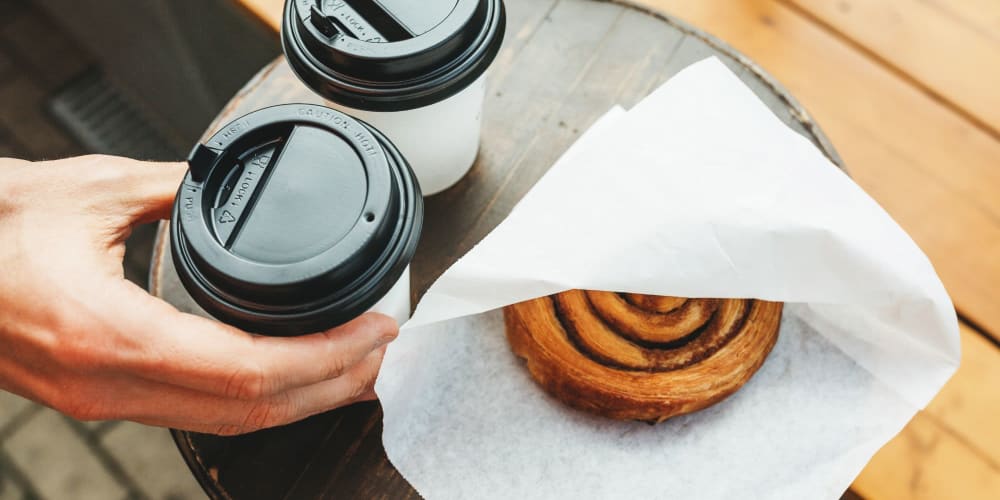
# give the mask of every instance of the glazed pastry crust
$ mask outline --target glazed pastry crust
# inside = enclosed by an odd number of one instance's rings
[[[681,299],[574,290],[509,306],[504,311],[508,339],[515,354],[524,359],[534,380],[549,393],[572,407],[614,419],[660,422],[671,417],[696,411],[721,401],[741,388],[761,366],[776,342],[783,307],[781,303],[736,299]]]

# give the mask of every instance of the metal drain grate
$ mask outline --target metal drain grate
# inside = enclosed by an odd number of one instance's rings
[[[150,160],[176,160],[183,157],[184,152],[169,142],[143,115],[139,108],[130,103],[122,94],[101,72],[95,70],[87,73],[68,85],[49,100],[49,108],[55,119],[90,152]]]

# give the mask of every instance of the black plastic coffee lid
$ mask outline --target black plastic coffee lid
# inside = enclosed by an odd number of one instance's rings
[[[190,170],[179,191],[171,227],[173,257],[179,276],[197,303],[218,319],[252,332],[276,335],[296,335],[324,330],[351,320],[374,306],[402,276],[414,253],[422,225],[423,199],[414,176],[398,151],[384,136],[365,123],[328,108],[312,105],[284,105],[256,111],[229,124],[209,140],[194,149],[189,159]]]
[[[502,0],[286,0],[282,32],[283,47],[291,67],[304,82],[329,100],[353,108],[376,111],[400,111],[429,105],[453,96],[470,85],[485,72],[496,56],[503,41],[505,26],[505,13]]]

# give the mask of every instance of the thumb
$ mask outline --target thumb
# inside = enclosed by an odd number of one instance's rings
[[[122,201],[132,223],[140,224],[169,218],[171,213],[176,195],[188,168],[185,163],[162,163],[138,161],[121,158],[117,158],[113,161],[122,162],[121,167],[127,172],[128,186],[123,195]]]

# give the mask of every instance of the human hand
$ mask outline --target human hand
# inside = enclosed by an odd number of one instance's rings
[[[351,403],[375,398],[372,387],[387,345],[399,332],[394,319],[369,313],[335,330],[297,338],[258,337],[210,320],[182,313],[123,278],[124,242],[135,225],[169,217],[176,192],[187,167],[182,164],[157,164],[103,156],[89,156],[42,163],[0,159],[0,387],[54,408],[80,420],[124,420],[207,433],[233,435],[286,424]]]

